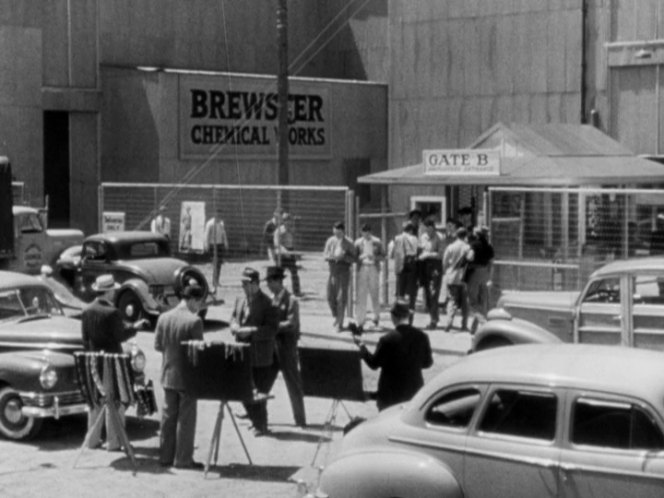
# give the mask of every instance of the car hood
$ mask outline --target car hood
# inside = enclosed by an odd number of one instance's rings
[[[123,267],[135,273],[140,273],[151,283],[156,283],[166,285],[173,285],[175,272],[179,269],[187,266],[187,263],[179,259],[173,258],[145,258],[147,259],[123,260],[117,262],[118,266]]]
[[[0,323],[0,347],[26,347],[30,349],[77,349],[82,348],[82,341],[81,322],[73,318],[62,316],[35,316],[20,321],[16,321]]]
[[[579,296],[579,291],[504,291],[501,296],[498,302],[498,306],[506,308],[515,307],[520,307],[539,308],[569,310],[573,308]]]

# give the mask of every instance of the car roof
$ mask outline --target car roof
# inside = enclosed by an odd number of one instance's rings
[[[30,275],[8,271],[0,271],[0,289],[11,289],[19,287],[39,285],[43,285],[37,278]]]
[[[607,264],[594,272],[591,277],[592,278],[614,274],[625,273],[631,273],[641,271],[651,271],[653,270],[664,271],[664,257],[660,256],[654,256],[655,257],[632,258],[634,259],[617,260]]]
[[[39,212],[39,210],[33,207],[18,205],[14,205],[13,207],[12,205],[13,214],[24,214],[28,213],[30,214],[34,214]]]
[[[158,234],[148,231],[116,231],[96,234],[88,236],[85,240],[88,241],[107,241],[113,243],[115,243],[149,241],[167,241],[167,239],[164,235]]]
[[[421,389],[412,405],[415,410],[432,395],[444,386],[462,383],[511,383],[593,390],[637,397],[647,401],[661,410],[664,406],[664,356],[663,352],[616,346],[565,344],[508,346],[475,353],[449,367]]]

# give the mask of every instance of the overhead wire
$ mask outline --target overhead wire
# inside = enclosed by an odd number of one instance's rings
[[[297,75],[313,58],[317,56],[357,13],[361,11],[371,0],[353,0],[344,6],[326,24],[299,54],[293,59],[288,68],[289,75]],[[178,185],[167,192],[162,198],[159,204],[168,204],[177,194],[183,188],[205,168],[227,147],[228,143],[219,143],[212,146],[205,160],[197,166],[191,169],[180,178]],[[300,61],[303,57],[321,38],[353,4],[360,2],[359,6],[353,10],[346,20],[338,26],[332,33],[327,35],[324,40],[313,53],[308,54],[304,60]],[[221,0],[224,28],[224,36],[227,68],[230,69],[230,60],[228,46],[228,37],[225,10],[225,0]],[[240,180],[239,160],[236,143],[235,148],[235,161],[238,180]],[[268,91],[275,88],[276,82],[270,81],[259,91]],[[156,210],[138,224],[139,228],[147,224],[157,211]],[[233,121],[235,126],[241,126],[249,122],[249,117],[238,121]],[[265,108],[267,101],[263,100],[260,105],[261,109]],[[228,73],[228,79],[230,84],[232,76]],[[242,200],[240,209],[243,210]]]

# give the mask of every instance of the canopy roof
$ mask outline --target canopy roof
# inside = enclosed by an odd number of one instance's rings
[[[554,186],[599,185],[617,185],[664,182],[664,165],[639,157],[616,141],[593,126],[570,124],[509,124],[497,123],[474,142],[469,148],[496,150],[500,152],[500,175],[456,175],[426,174],[424,163],[398,168],[359,177],[357,182],[365,184],[406,185],[457,185],[462,184],[485,185],[521,185]]]

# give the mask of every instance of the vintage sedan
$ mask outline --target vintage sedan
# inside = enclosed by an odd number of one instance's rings
[[[386,410],[373,419],[359,425],[344,437],[338,455],[322,472],[316,497],[373,498],[444,497],[487,498],[543,498],[548,497],[661,498],[664,494],[664,362],[660,352],[606,346],[605,345],[527,345],[496,349],[469,356],[452,365],[423,387],[409,403]]]
[[[35,277],[17,273],[0,271],[0,435],[10,439],[23,439],[36,435],[44,418],[58,418],[63,416],[87,412],[87,407],[77,379],[73,353],[83,349],[80,321],[66,316],[49,287]],[[125,349],[131,356],[131,361],[137,382],[143,382],[143,373],[145,366],[145,354],[133,343],[127,343]]]
[[[96,278],[102,274],[110,273],[121,286],[116,294],[115,303],[122,313],[125,320],[134,321],[144,317],[155,321],[159,314],[175,306],[179,299],[179,293],[185,283],[193,279],[206,290],[206,305],[223,303],[210,293],[206,278],[199,269],[189,265],[184,261],[171,256],[168,239],[162,235],[144,231],[128,231],[101,233],[87,237],[79,252],[72,248],[58,261],[55,271],[58,277],[69,284],[73,293],[83,301],[88,302],[94,298],[93,284]],[[201,314],[205,315],[205,307]]]
[[[490,311],[488,320],[473,337],[472,350],[477,351],[499,346],[527,343],[569,342],[580,343],[615,344],[660,350],[664,350],[664,257],[643,258],[614,261],[595,271],[581,292],[556,291],[506,292],[500,298],[496,309]]]

